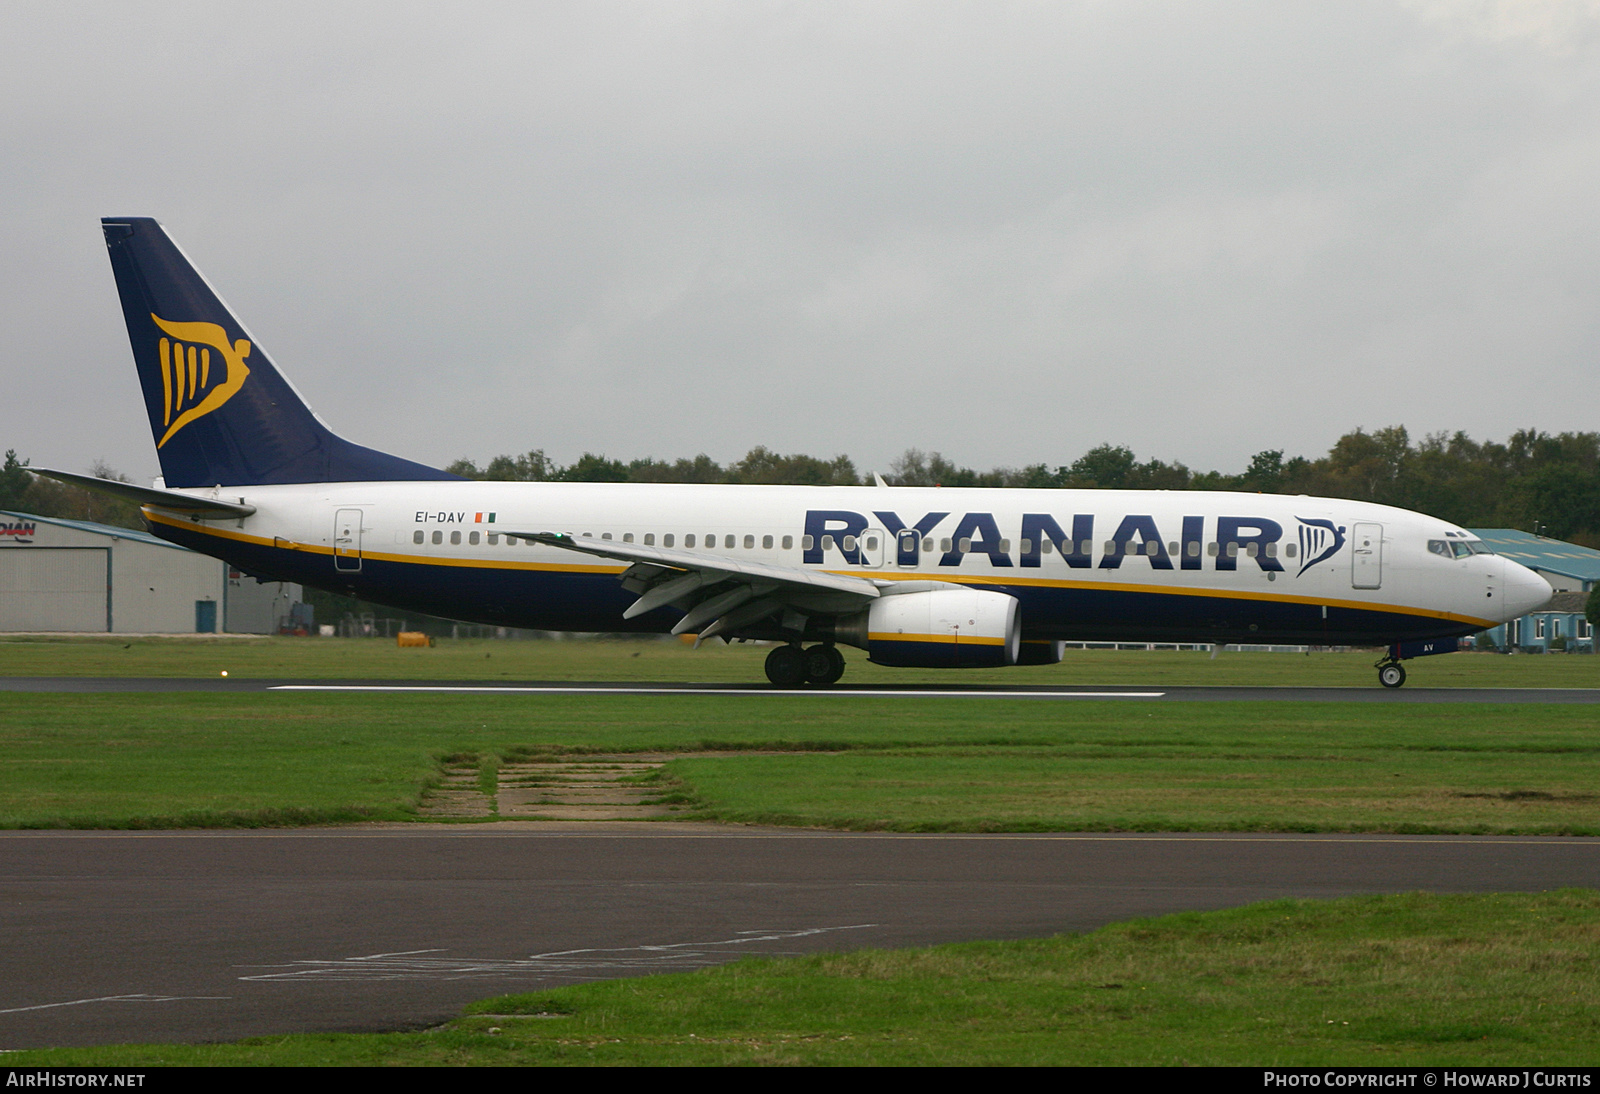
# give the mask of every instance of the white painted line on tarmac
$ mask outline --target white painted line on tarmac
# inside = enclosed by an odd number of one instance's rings
[[[797,951],[756,948],[759,943],[783,941],[834,932],[874,928],[876,923],[837,926],[737,932],[734,938],[616,948],[586,948],[535,954],[520,958],[452,958],[442,949],[384,953],[344,959],[301,959],[270,965],[236,967],[283,970],[240,976],[242,981],[383,981],[561,977],[569,979],[608,979],[629,972],[685,971],[717,965],[744,956],[793,956]]]
[[[1041,691],[996,691],[860,689],[850,690],[811,689],[707,688],[557,686],[336,685],[271,685],[267,690],[315,691],[324,692],[373,692],[585,694],[711,695],[730,696],[808,696],[846,698],[853,697],[935,697],[1069,699],[1146,699],[1164,697],[1165,692],[1096,691],[1091,692]]]
[[[233,998],[225,996],[165,996],[140,993],[81,999],[61,1002],[11,1008],[0,1010],[0,1014],[16,1013],[95,1003],[118,1002],[137,1002],[154,1003],[199,1000],[227,1000]]]

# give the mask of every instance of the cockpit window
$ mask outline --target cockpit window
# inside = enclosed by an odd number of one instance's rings
[[[1475,554],[1494,554],[1481,540],[1428,540],[1428,551],[1444,558],[1457,559],[1467,558]]]

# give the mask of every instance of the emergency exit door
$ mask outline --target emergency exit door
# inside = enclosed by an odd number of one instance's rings
[[[361,538],[362,509],[339,509],[336,514],[334,534],[334,562],[336,571],[351,573],[360,571],[362,567]]]

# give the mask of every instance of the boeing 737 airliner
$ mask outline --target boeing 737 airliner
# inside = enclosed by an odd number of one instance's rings
[[[1055,663],[1067,641],[1365,644],[1388,648],[1376,667],[1385,687],[1404,683],[1403,658],[1455,650],[1459,637],[1525,614],[1551,598],[1541,577],[1493,553],[1463,528],[1412,512],[1354,501],[1241,493],[843,487],[476,482],[353,444],[322,424],[155,219],[106,218],[103,227],[163,474],[149,489],[60,472],[41,473],[135,499],[155,535],[217,557],[260,578],[292,581],[403,608],[487,624],[567,631],[684,633],[775,642],[765,669],[776,686],[831,685],[845,671],[839,644],[862,648],[873,662],[892,666],[961,667]]]

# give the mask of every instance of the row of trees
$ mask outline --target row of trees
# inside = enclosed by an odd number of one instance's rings
[[[464,478],[499,481],[633,482],[650,483],[729,483],[797,485],[861,485],[863,481],[850,457],[840,455],[829,461],[803,454],[781,455],[759,446],[751,450],[744,459],[724,467],[705,454],[669,461],[646,458],[625,462],[587,453],[572,465],[563,467],[550,460],[541,448],[520,456],[498,455],[481,468],[464,457],[445,469]]]
[[[88,521],[133,529],[142,529],[144,525],[136,505],[95,492],[31,474],[28,470],[28,461],[20,459],[14,450],[8,450],[0,469],[0,510],[17,511],[42,516]],[[97,460],[90,472],[97,477],[127,482],[132,480]]]
[[[1069,464],[1040,463],[983,472],[954,464],[939,453],[911,449],[892,462],[884,477],[898,486],[1207,490],[1237,490],[1352,498],[1426,512],[1468,527],[1515,527],[1600,548],[1600,432],[1548,434],[1524,429],[1503,443],[1475,441],[1463,433],[1429,435],[1414,444],[1404,426],[1369,432],[1359,429],[1343,435],[1322,458],[1285,457],[1281,449],[1256,453],[1243,473],[1197,472],[1178,462],[1139,461],[1131,449],[1107,444],[1093,448]],[[458,460],[446,469],[469,479],[508,481],[585,481],[834,485],[871,484],[846,455],[825,459],[803,454],[782,455],[758,446],[741,459],[725,466],[702,454],[691,459],[622,461],[591,453],[564,467],[537,449],[522,455],[498,455],[481,467],[469,459]],[[13,450],[0,470],[0,508],[137,527],[140,523],[134,506],[32,475]],[[94,474],[127,480],[109,468],[97,463]]]
[[[1140,461],[1128,447],[1105,444],[1089,450],[1070,464],[998,468],[984,472],[956,465],[939,453],[911,449],[892,462],[885,478],[895,485],[1009,488],[1235,490],[1350,498],[1426,512],[1468,527],[1515,527],[1600,548],[1600,432],[1547,434],[1534,430],[1519,431],[1505,442],[1477,442],[1463,433],[1429,435],[1414,444],[1404,426],[1368,432],[1360,429],[1344,434],[1322,458],[1286,457],[1281,449],[1256,453],[1243,473],[1196,472],[1179,462]],[[459,460],[448,469],[467,478],[524,481],[597,481],[851,485],[871,483],[872,475],[860,476],[848,456],[825,460],[806,455],[780,455],[760,446],[726,468],[703,454],[692,459],[619,461],[587,453],[572,466],[558,466],[539,449],[522,456],[497,456],[482,469],[468,459]]]

